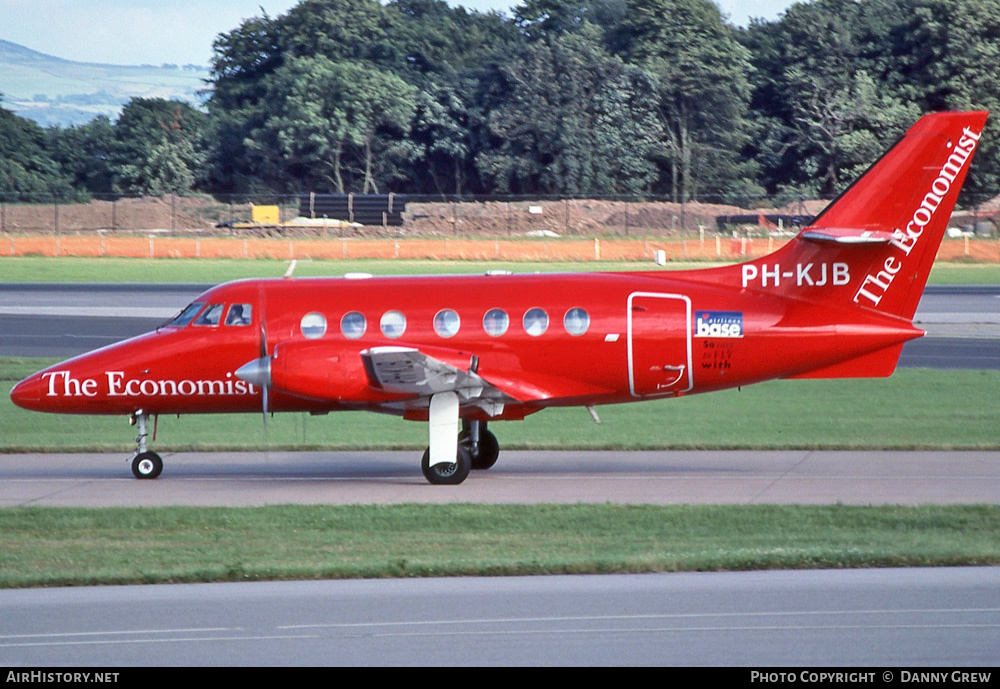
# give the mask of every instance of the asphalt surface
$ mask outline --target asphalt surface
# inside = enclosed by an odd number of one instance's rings
[[[850,666],[865,674],[864,682],[882,686],[906,680],[921,666],[933,666],[949,675],[954,671],[995,673],[1000,656],[1000,568],[900,569],[784,572],[780,571],[541,577],[414,579],[149,586],[0,591],[0,665],[24,670],[53,665],[90,666],[119,673],[116,684],[132,684],[148,675],[128,671],[130,666],[271,665],[294,666],[330,665],[599,666],[743,666],[736,674],[750,684],[753,672],[795,668],[795,681],[810,685],[821,682],[818,673],[834,666]]]
[[[421,477],[418,452],[164,453],[164,472],[155,482],[132,479],[126,454],[40,454],[0,455],[0,506],[109,506],[220,505],[400,503],[508,503],[763,504],[941,504],[1000,503],[1000,452],[830,451],[564,451],[560,452],[504,451],[493,470],[472,473],[461,486],[432,486]]]

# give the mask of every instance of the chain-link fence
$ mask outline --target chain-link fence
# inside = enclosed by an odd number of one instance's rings
[[[15,234],[157,233],[170,235],[275,237],[514,238],[537,237],[675,238],[688,239],[719,235],[753,238],[791,236],[824,208],[826,200],[803,200],[784,205],[766,204],[754,209],[703,201],[681,203],[658,197],[567,198],[502,196],[452,198],[386,195],[401,214],[395,223],[385,213],[356,222],[361,214],[317,212],[308,195],[262,196],[256,198],[167,195],[163,197],[97,197],[88,203],[68,203],[41,197],[11,201],[0,198],[0,233]],[[976,205],[955,212],[951,223],[953,230],[977,238],[996,236],[1000,205],[995,201],[975,200]],[[363,197],[351,195],[346,207],[353,209]]]

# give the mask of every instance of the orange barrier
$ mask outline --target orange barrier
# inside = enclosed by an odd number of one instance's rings
[[[764,238],[755,239],[712,236],[703,240],[575,239],[506,240],[441,238],[431,239],[308,239],[211,237],[207,238],[148,236],[38,235],[8,235],[0,240],[0,253],[10,256],[52,256],[157,258],[296,259],[414,259],[536,261],[652,261],[656,251],[663,250],[670,261],[701,260],[737,261],[766,255],[785,243],[786,239]],[[938,254],[940,260],[969,260],[981,262],[1000,262],[1000,242],[994,239],[963,238],[944,240]]]

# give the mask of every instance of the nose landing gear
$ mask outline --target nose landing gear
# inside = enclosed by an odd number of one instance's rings
[[[156,453],[148,450],[146,440],[148,415],[141,410],[137,410],[132,416],[130,421],[137,426],[138,432],[136,439],[136,450],[131,460],[131,469],[134,476],[138,479],[156,479],[162,471],[163,465],[161,457]]]

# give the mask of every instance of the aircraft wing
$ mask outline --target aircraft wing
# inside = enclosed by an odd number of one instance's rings
[[[485,377],[476,372],[460,368],[413,347],[377,346],[361,352],[371,384],[388,392],[410,394],[428,397],[440,392],[455,391],[463,401],[471,401],[493,414],[487,405],[492,404],[502,411],[503,404],[525,404],[558,398],[575,398],[582,399],[602,396],[608,393],[606,389],[571,379],[535,372],[528,374],[511,369],[497,370],[494,366]]]
[[[378,346],[360,352],[367,372],[372,383],[388,392],[414,394],[426,397],[442,392],[456,392],[462,402],[473,402],[492,415],[502,413],[503,404],[519,402],[504,393],[471,370],[463,370],[453,365],[435,358],[417,349],[408,347]]]

